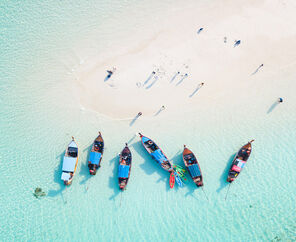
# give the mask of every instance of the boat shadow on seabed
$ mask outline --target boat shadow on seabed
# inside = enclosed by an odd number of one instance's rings
[[[223,172],[221,175],[220,180],[220,187],[216,190],[218,194],[219,193],[222,191],[220,190],[223,190],[229,183],[225,180],[227,180],[228,172],[231,166],[232,162],[234,159],[236,155],[236,153],[235,153],[231,155]]]
[[[120,193],[121,192],[119,188],[118,181],[117,176],[118,178],[118,169],[119,159],[119,155],[116,155],[111,161],[110,159],[110,164],[114,163],[113,175],[109,177],[109,187],[113,189],[114,190],[114,194],[108,198],[110,199],[108,200],[115,200],[115,199]]]
[[[64,191],[66,186],[63,183],[61,179],[61,174],[63,158],[64,158],[65,152],[62,152],[58,157],[57,155],[57,159],[59,159],[59,163],[54,171],[54,182],[58,184],[60,187],[59,189],[55,190],[49,190],[47,195],[51,197],[54,197],[60,194]]]
[[[87,157],[86,162],[82,162],[80,167],[79,176],[79,177],[82,176],[83,178],[84,179],[79,182],[81,185],[86,183],[92,176],[89,173],[88,165],[89,155],[91,151],[92,147],[92,144],[90,145],[82,151],[85,152],[87,152]],[[98,171],[99,173],[99,169],[100,169],[99,167]]]

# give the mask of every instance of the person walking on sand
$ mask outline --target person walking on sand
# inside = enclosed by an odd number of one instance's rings
[[[107,78],[110,78],[116,70],[115,66],[114,68],[113,66],[112,70],[107,70],[108,76],[107,74]]]
[[[251,74],[253,75],[257,73],[264,65],[262,64]]]
[[[242,40],[236,40],[234,46],[235,47],[239,45],[240,45],[241,41]]]
[[[137,115],[139,118],[142,114],[142,112],[139,112]]]
[[[197,32],[197,34],[201,34],[200,33],[203,29],[204,28],[200,28]]]
[[[204,82],[200,83],[197,87],[192,93],[193,94],[189,95],[190,98],[194,96],[197,91],[205,84],[203,83]]]
[[[163,105],[160,110],[161,110],[161,111],[165,109],[165,106]]]
[[[277,102],[278,100],[278,103],[282,103],[283,101],[283,99],[282,98],[278,98]]]

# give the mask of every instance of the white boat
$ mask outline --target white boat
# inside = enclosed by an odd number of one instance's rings
[[[72,141],[69,144],[66,150],[63,161],[62,172],[61,180],[63,180],[65,185],[70,185],[74,176],[77,167],[78,161],[78,147],[74,139],[74,137],[72,137]]]

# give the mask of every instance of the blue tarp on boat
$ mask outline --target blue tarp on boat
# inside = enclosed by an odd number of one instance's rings
[[[143,143],[144,143],[149,140],[152,140],[147,137],[143,136],[142,135],[142,139]]]
[[[188,166],[189,171],[192,177],[196,177],[201,175],[201,173],[198,165],[197,164],[193,164],[195,165]]]
[[[93,164],[98,165],[101,157],[101,153],[95,152],[91,152],[90,155],[89,162],[90,160],[91,164]]]
[[[165,161],[167,161],[167,159],[164,155],[160,149],[159,149],[155,150],[155,151],[151,153],[151,155],[155,160],[161,164],[162,163]]]
[[[128,177],[130,166],[124,165],[119,165],[118,173],[118,177],[121,178],[128,178]]]

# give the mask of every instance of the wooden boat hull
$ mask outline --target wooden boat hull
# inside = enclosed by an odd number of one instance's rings
[[[140,133],[139,133],[141,140],[143,146],[146,150],[151,156],[154,160],[156,160],[159,165],[165,170],[169,172],[171,172],[173,171],[173,167],[169,160],[165,154],[156,144],[153,140],[145,136]],[[157,150],[159,150],[161,153],[166,159],[166,161],[161,164],[153,157],[152,153]],[[154,146],[156,147],[154,151],[151,151],[151,149],[147,147],[144,140],[150,141],[152,145],[156,145]]]
[[[130,149],[129,150],[127,143],[125,147],[120,154],[119,161],[118,180],[118,182],[120,190],[125,190],[129,180],[131,170],[132,162],[132,155]],[[126,175],[126,171],[124,171],[129,167],[128,171],[128,175]],[[122,174],[124,175],[121,175]]]
[[[199,187],[203,186],[203,179],[200,167],[198,162],[193,152],[190,150],[184,145],[183,155],[183,160],[184,164],[188,170],[190,176],[197,187]]]
[[[255,140],[252,140],[240,148],[234,159],[228,172],[227,182],[233,182],[238,176],[242,170],[245,164],[250,156],[252,149],[251,143]]]
[[[91,151],[89,157],[88,166],[90,175],[96,175],[96,173],[98,169],[101,165],[101,163],[104,151],[104,141],[102,137],[101,132],[99,132],[99,134],[95,140],[94,140]]]

